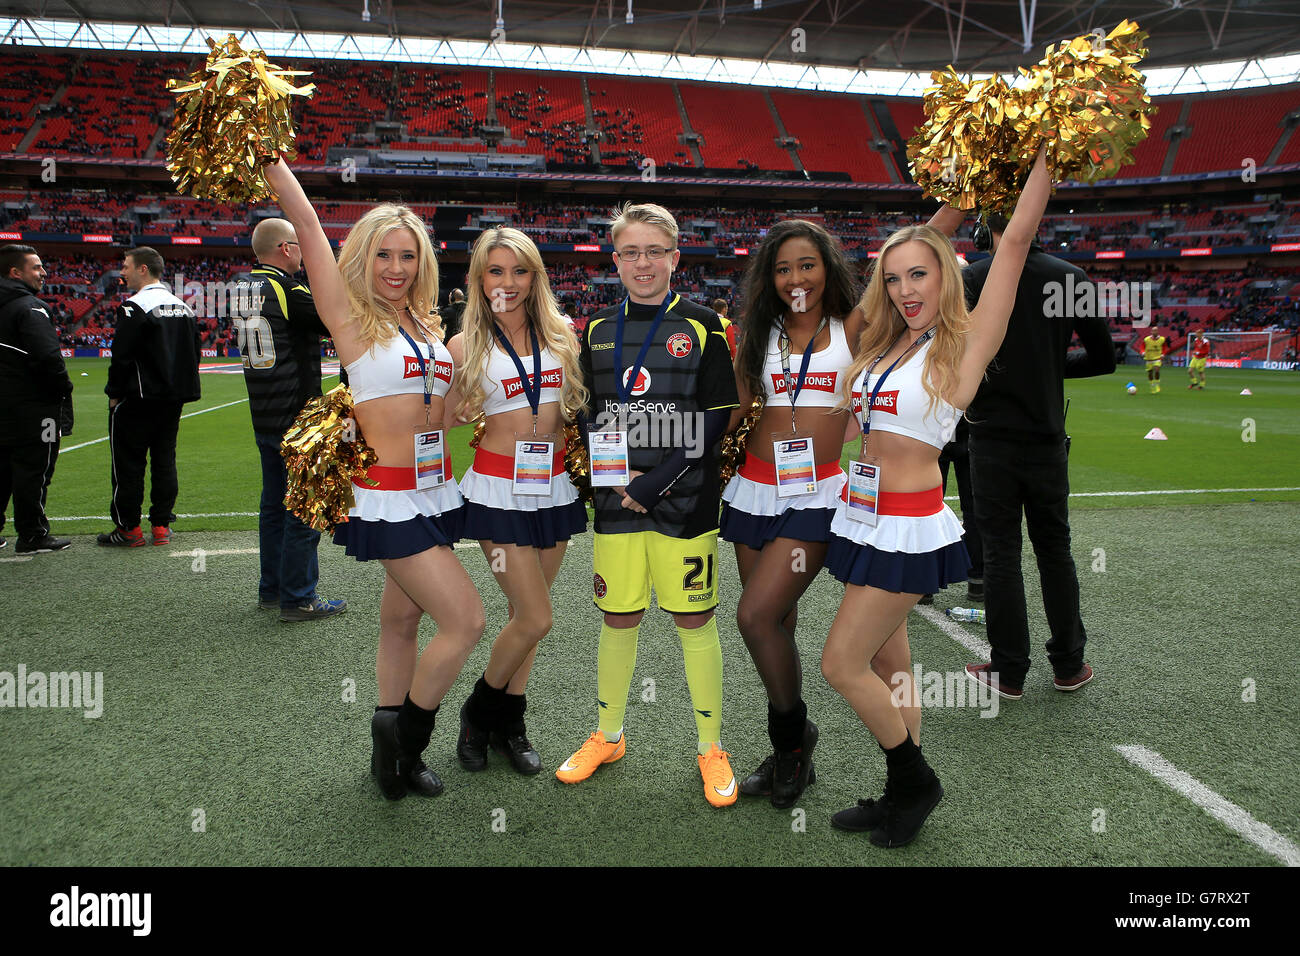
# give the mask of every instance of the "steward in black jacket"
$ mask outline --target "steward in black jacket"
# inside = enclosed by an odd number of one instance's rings
[[[70,539],[53,539],[45,512],[46,498],[57,460],[61,434],[72,432],[72,384],[67,374],[49,312],[37,295],[45,280],[45,270],[34,248],[9,244],[0,248],[0,529],[12,497],[18,554],[36,554],[68,548]]]
[[[42,423],[48,419],[61,420],[60,408],[73,391],[50,315],[45,305],[28,285],[15,279],[0,278],[0,444],[21,444],[41,441]],[[63,431],[71,431],[70,404],[68,402]]]

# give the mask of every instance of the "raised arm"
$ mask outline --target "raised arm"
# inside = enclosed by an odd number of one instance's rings
[[[929,220],[928,225],[951,238],[966,219],[967,213],[964,211],[945,204]]]
[[[956,396],[962,408],[973,398],[988,364],[996,354],[1005,336],[1009,319],[1016,300],[1019,282],[1030,246],[1036,234],[1051,191],[1052,184],[1042,147],[1010,220],[999,242],[978,302],[971,312],[971,327],[959,375],[959,384]]]
[[[296,178],[282,158],[264,169],[265,180],[276,194],[285,217],[295,226],[317,313],[338,346],[340,336],[347,338],[351,320],[345,288],[331,247],[315,211]]]

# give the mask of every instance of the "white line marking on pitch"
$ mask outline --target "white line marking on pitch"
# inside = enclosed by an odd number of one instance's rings
[[[975,636],[930,606],[916,605],[914,610],[959,644],[976,655],[982,660],[989,660],[991,656],[991,646],[985,641]]]
[[[260,552],[258,548],[212,550],[207,550],[199,548],[188,551],[172,551],[169,556],[175,558],[190,558],[202,556],[204,557],[222,555],[245,554],[255,554]]]
[[[248,402],[247,398],[203,409],[190,413],[181,416],[181,420],[209,412]],[[59,453],[61,454],[107,441],[109,436],[103,436],[103,437],[65,448],[61,448]]]
[[[222,517],[257,517],[260,513],[250,512],[225,512],[221,513],[180,514],[176,517],[183,519]],[[93,516],[47,516],[47,520],[54,521],[101,520],[112,520],[109,516],[95,515]]]
[[[1300,866],[1300,847],[1266,824],[1259,822],[1248,812],[1224,798],[1185,772],[1178,769],[1158,753],[1139,745],[1115,745],[1115,749],[1130,762],[1148,772],[1173,790],[1181,794],[1251,843],[1288,866]]]
[[[16,557],[12,557],[0,558],[0,563],[18,563],[32,560],[32,556],[18,556]]]
[[[1263,492],[1285,492],[1300,491],[1300,487],[1273,487],[1269,488],[1230,488],[1208,489],[1164,489],[1133,491],[1076,492],[1070,494],[1069,498],[1077,498],[1170,495],[1178,495],[1226,493]],[[960,499],[958,495],[944,497],[949,501],[956,501]]]

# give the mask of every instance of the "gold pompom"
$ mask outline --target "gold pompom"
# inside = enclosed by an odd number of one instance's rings
[[[592,501],[592,489],[590,481],[589,462],[588,455],[577,422],[568,422],[564,427],[565,447],[564,458],[565,468],[571,482],[578,490],[580,499],[587,502]]]
[[[477,449],[486,431],[486,413],[480,412],[479,416],[473,420],[474,428],[473,434],[468,444],[470,448]]]
[[[329,532],[345,520],[354,502],[352,478],[363,474],[378,461],[377,456],[356,430],[351,392],[347,386],[339,385],[325,395],[311,399],[285,434],[281,448],[288,475],[285,503],[287,509],[316,531]]]
[[[1098,34],[1081,36],[1059,47],[1050,45],[1042,61],[1028,69],[1021,68],[1015,86],[1008,86],[1000,76],[968,83],[951,68],[931,74],[934,85],[924,93],[925,122],[908,143],[909,169],[924,193],[961,209],[1011,210],[1042,143],[1048,144],[1047,163],[1055,178],[1091,182],[1116,175],[1121,166],[1132,163],[1132,149],[1148,135],[1153,107],[1136,64],[1146,55],[1146,35],[1135,22],[1125,20],[1104,38]]]
[[[724,489],[744,461],[748,435],[760,420],[765,404],[765,396],[757,395],[753,400],[749,411],[735,431],[723,437],[720,448],[719,469],[720,484]]]
[[[287,162],[297,158],[290,103],[293,96],[311,96],[315,85],[294,86],[289,77],[310,75],[304,71],[284,70],[268,62],[261,49],[245,51],[232,33],[222,45],[207,37],[210,52],[204,65],[194,71],[187,80],[168,80],[167,89],[177,97],[172,127],[166,141],[167,165],[179,192],[200,198],[236,202],[259,201],[272,195],[261,174],[261,168],[280,154]]]

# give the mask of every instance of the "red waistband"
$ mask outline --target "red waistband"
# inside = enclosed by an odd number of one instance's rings
[[[747,455],[738,472],[740,476],[757,483],[772,485],[776,485],[777,481],[775,463],[763,461],[751,455]],[[842,471],[839,461],[832,461],[816,466],[816,477],[819,481],[829,479]]]
[[[488,476],[512,480],[514,479],[514,457],[491,452],[480,447],[475,450],[473,466],[476,473]],[[552,477],[565,473],[564,449],[557,447],[554,453],[551,473]]]
[[[878,514],[911,517],[926,517],[941,512],[944,506],[942,485],[924,491],[908,493],[885,492],[881,491],[878,496]],[[840,498],[847,501],[848,487],[847,481]]]
[[[416,472],[414,466],[406,467],[374,465],[369,468],[364,475],[354,478],[354,485],[373,490],[392,491],[408,491],[416,489]],[[449,455],[444,455],[444,480],[451,480],[453,476],[452,464]]]

